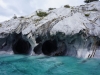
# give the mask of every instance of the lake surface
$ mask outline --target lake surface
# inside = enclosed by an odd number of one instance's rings
[[[39,56],[29,56],[13,55],[1,55],[0,58],[0,75],[100,75],[100,59],[91,59],[84,61],[82,60],[84,59],[80,59],[71,57],[63,56],[65,57],[55,57]]]

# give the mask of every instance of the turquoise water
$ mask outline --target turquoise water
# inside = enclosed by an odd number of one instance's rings
[[[27,56],[11,55],[4,55],[0,56],[0,75],[100,75],[100,60],[98,59],[90,59],[84,62],[82,61],[84,60],[76,58],[70,57],[54,57],[38,56]]]

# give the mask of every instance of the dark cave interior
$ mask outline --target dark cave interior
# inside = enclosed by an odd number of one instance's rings
[[[13,34],[9,34],[9,36],[5,37],[3,41],[3,39],[1,39],[2,42],[0,44],[0,51],[3,51],[5,49],[6,52],[8,49],[8,47],[11,52],[12,50],[14,54],[15,54],[30,55],[32,51],[32,44],[30,43],[28,37],[26,40],[26,36],[22,35],[22,33],[16,34],[18,33],[11,33]],[[62,42],[57,41],[57,39],[56,38],[51,40],[50,39],[50,38],[46,40],[43,41],[41,38],[43,37],[39,37],[35,39],[37,44],[39,44],[33,48],[33,52],[38,55],[41,54],[43,54],[49,56],[60,56],[65,55],[66,48],[65,44],[61,41]]]
[[[43,54],[48,55],[52,55],[50,54],[54,52],[57,51],[57,44],[56,40],[48,40],[44,42],[42,46],[42,50]]]
[[[30,43],[27,41],[21,38],[19,39],[12,45],[12,49],[15,54],[25,54],[25,55],[30,53],[31,47]]]
[[[42,52],[42,43],[39,43],[36,47],[35,45],[33,52],[34,50],[35,54],[41,54]]]

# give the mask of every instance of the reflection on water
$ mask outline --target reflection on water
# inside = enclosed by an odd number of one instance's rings
[[[65,57],[67,56],[61,57],[54,57],[38,56],[29,56],[13,55],[1,55],[0,58],[0,75],[100,75],[100,60],[98,59],[92,59],[86,60],[84,63],[82,59],[75,58],[71,57]]]

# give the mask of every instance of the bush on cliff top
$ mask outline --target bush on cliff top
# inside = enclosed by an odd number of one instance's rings
[[[48,13],[40,11],[38,13],[36,10],[37,16],[42,17],[44,17],[48,15]]]

